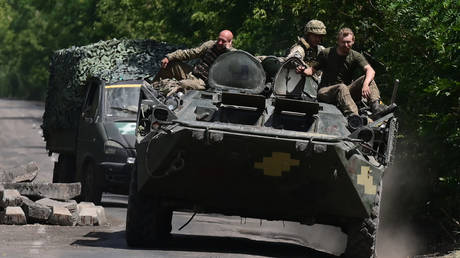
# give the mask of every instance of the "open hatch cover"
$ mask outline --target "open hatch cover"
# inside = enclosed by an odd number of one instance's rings
[[[261,63],[252,55],[244,51],[237,50],[235,51],[228,52],[218,57],[210,68],[208,81],[209,87],[226,91],[235,91],[240,93],[259,94],[264,90],[266,75]]]

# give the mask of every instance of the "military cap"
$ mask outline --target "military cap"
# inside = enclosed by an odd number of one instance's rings
[[[304,30],[304,34],[311,33],[321,35],[325,35],[326,33],[326,27],[323,22],[322,22],[318,20],[311,20],[305,25]]]

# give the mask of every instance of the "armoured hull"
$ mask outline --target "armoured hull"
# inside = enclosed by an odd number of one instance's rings
[[[139,190],[167,200],[165,204],[175,209],[186,209],[275,220],[288,220],[306,223],[324,218],[345,217],[355,218],[369,216],[383,171],[382,167],[365,159],[362,155],[353,154],[354,144],[338,137],[309,133],[297,133],[297,137],[286,137],[284,130],[267,130],[258,134],[244,133],[250,131],[241,126],[220,130],[204,123],[192,124],[188,126],[177,126],[169,132],[160,132],[151,138],[147,138],[138,145],[138,156],[146,158],[138,163],[138,174]]]
[[[295,221],[306,224],[322,223],[340,226],[349,236],[346,254],[350,257],[369,257],[374,253],[374,249],[383,175],[391,160],[397,123],[393,113],[387,114],[371,122],[363,117],[346,118],[336,106],[316,101],[305,88],[312,83],[294,72],[298,59],[293,64],[288,60],[280,68],[275,79],[268,83],[260,78],[266,77],[261,64],[245,52],[235,51],[218,58],[211,68],[209,84],[213,86],[204,91],[191,90],[172,97],[160,94],[158,90],[146,84],[142,86],[136,130],[136,144],[137,158],[130,188],[130,200],[127,219],[127,237],[129,245],[140,245],[149,239],[158,244],[166,241],[171,229],[172,211],[185,210],[206,213],[216,213],[272,220]]]

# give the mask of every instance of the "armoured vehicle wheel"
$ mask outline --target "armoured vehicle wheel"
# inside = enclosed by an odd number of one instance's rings
[[[172,215],[172,210],[162,207],[158,199],[150,196],[147,196],[137,191],[137,170],[133,169],[130,185],[126,225],[126,236],[127,244],[132,247],[151,247],[160,246],[166,244],[170,238]]]
[[[92,202],[96,204],[100,204],[102,196],[103,178],[101,173],[97,169],[95,163],[90,160],[85,166],[84,172],[84,176],[82,180],[82,199],[85,201]]]
[[[349,258],[376,258],[376,238],[379,222],[379,215],[381,198],[382,182],[378,188],[376,198],[372,212],[371,217],[364,219],[360,221],[356,221],[348,224],[343,228],[345,232],[348,236],[347,246],[345,252],[342,256]]]
[[[56,163],[55,161],[53,172],[53,180],[52,178],[53,183],[68,183],[73,182],[75,174],[75,157],[71,155],[60,154]]]

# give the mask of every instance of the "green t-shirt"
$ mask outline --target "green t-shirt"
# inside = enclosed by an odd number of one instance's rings
[[[364,56],[358,52],[353,50],[346,56],[342,56],[338,55],[335,47],[333,48],[327,48],[321,51],[318,57],[318,63],[313,67],[317,70],[322,70],[323,74],[321,80],[320,88],[323,87],[341,83],[348,85],[351,83],[352,79],[353,73],[358,67],[363,69],[368,63]]]

